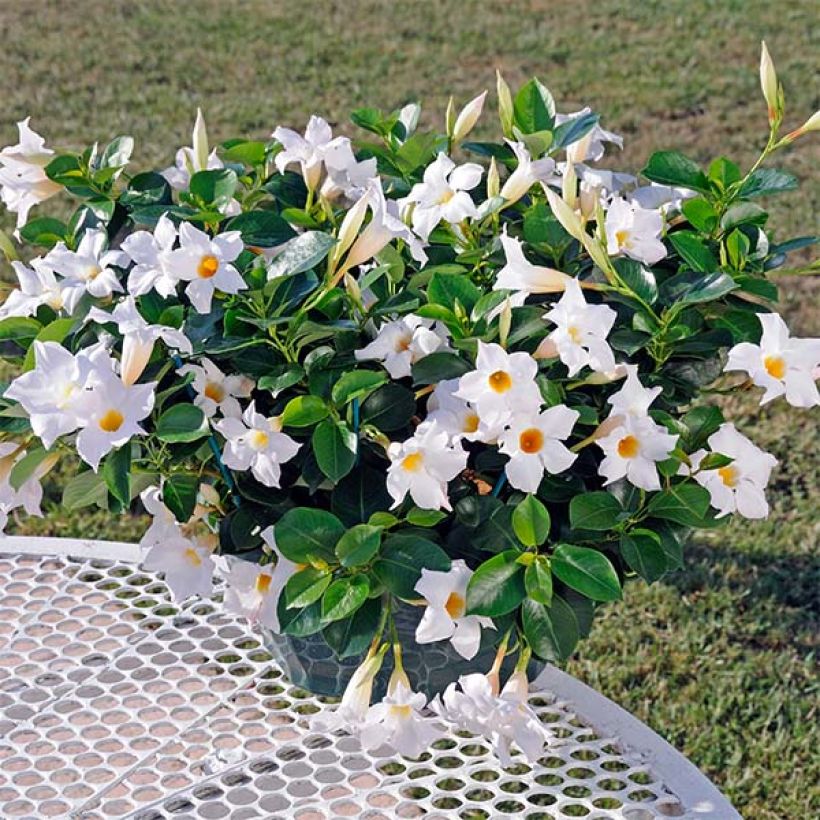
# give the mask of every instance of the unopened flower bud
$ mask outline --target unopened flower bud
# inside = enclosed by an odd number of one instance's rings
[[[196,170],[205,170],[208,166],[208,159],[209,149],[206,128],[204,118],[201,109],[197,108],[197,115],[193,132],[192,142],[193,154],[196,167]]]
[[[451,140],[454,144],[460,142],[471,132],[478,120],[482,112],[484,103],[488,92],[484,91],[468,103],[461,111],[455,121],[451,135]]]
[[[499,195],[500,187],[500,178],[496,161],[494,157],[492,157],[488,171],[487,178],[487,193],[489,199]]]
[[[769,122],[772,123],[782,116],[782,99],[779,91],[777,75],[774,65],[764,40],[761,44],[760,76],[761,88],[768,107],[768,114]]]
[[[510,88],[498,70],[496,71],[497,85],[497,91],[499,111],[499,116],[504,136],[509,138],[513,136],[513,125],[514,107]]]
[[[799,128],[787,135],[786,140],[790,142],[806,133],[820,130],[820,110],[816,112]]]

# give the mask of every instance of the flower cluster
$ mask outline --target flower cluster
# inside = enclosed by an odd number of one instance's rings
[[[769,274],[812,239],[774,243],[759,198],[796,188],[794,176],[763,165],[776,151],[820,127],[817,115],[782,137],[783,96],[764,48],[769,137],[761,157],[748,172],[723,157],[706,168],[674,150],[654,152],[638,176],[599,168],[604,152],[623,143],[588,109],[561,114],[545,85],[534,79],[514,93],[499,74],[497,90],[501,136],[495,141],[469,141],[488,103],[486,92],[446,116],[444,132],[420,130],[418,104],[392,112],[359,108],[351,120],[369,134],[363,142],[337,134],[317,115],[302,132],[279,126],[264,140],[230,140],[212,148],[200,112],[190,142],[165,170],[125,174],[134,142],[125,136],[78,153],[54,151],[24,120],[18,144],[0,150],[0,198],[17,217],[16,239],[0,242],[17,282],[0,306],[0,351],[20,369],[0,398],[0,520],[19,509],[38,514],[44,476],[60,459],[79,456],[79,470],[64,489],[63,504],[122,512],[138,502],[154,519],[143,539],[146,566],[162,572],[176,598],[210,594],[217,569],[225,578],[225,605],[251,622],[284,635],[319,636],[341,657],[363,657],[337,712],[324,718],[326,727],[354,729],[367,748],[388,744],[411,756],[421,754],[447,722],[489,736],[505,763],[516,748],[537,758],[547,737],[526,702],[528,662],[566,659],[588,630],[599,604],[621,597],[623,581],[638,575],[650,583],[681,566],[683,544],[691,529],[720,526],[730,514],[759,519],[768,513],[765,490],[776,462],[727,421],[705,393],[746,390],[802,408],[816,407],[820,340],[795,338],[773,309],[779,292]],[[497,662],[464,676],[429,704],[404,670],[393,624],[396,606],[419,606],[415,643],[447,642],[464,661],[485,664],[487,646]],[[68,222],[31,211],[59,192],[77,205]],[[394,669],[384,701],[371,704],[373,682],[389,649]],[[516,672],[502,682],[501,661],[517,651]]]

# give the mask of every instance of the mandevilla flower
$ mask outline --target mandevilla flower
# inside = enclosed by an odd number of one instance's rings
[[[565,273],[545,267],[535,265],[528,261],[524,255],[521,241],[508,235],[505,228],[500,238],[506,259],[506,265],[498,271],[493,286],[493,290],[509,290],[523,295],[546,293],[563,292],[569,281],[576,281]]]
[[[67,284],[74,284],[85,288],[90,295],[98,298],[111,296],[115,292],[124,292],[117,273],[113,269],[113,265],[122,268],[127,264],[127,257],[122,251],[106,250],[108,240],[106,231],[96,229],[85,231],[76,251],[69,250],[64,243],[60,243],[45,256],[42,262],[67,280]]]
[[[143,295],[153,290],[166,298],[175,296],[180,278],[175,271],[174,261],[171,254],[177,241],[177,230],[170,218],[165,213],[159,218],[153,233],[146,231],[137,231],[129,235],[122,243],[123,252],[135,263],[128,276],[128,292],[135,296]]]
[[[791,337],[788,327],[777,313],[764,314],[760,312],[757,316],[763,329],[759,346],[749,342],[743,342],[734,346],[729,352],[725,371],[746,371],[755,385],[765,388],[760,404],[764,404],[784,394],[787,402],[796,407],[808,408],[820,404],[820,394],[815,383],[820,365],[820,339]]]
[[[604,129],[597,123],[583,137],[571,143],[566,147],[577,149],[571,153],[575,162],[596,161],[602,158],[605,152],[605,143],[615,144],[619,148],[623,148],[623,138],[619,135]],[[555,118],[555,125],[560,126],[592,113],[590,107],[585,107],[578,111],[566,114],[556,113]],[[577,150],[580,143],[582,150]]]
[[[504,427],[500,419],[492,416],[489,421],[481,418],[471,404],[458,396],[459,379],[450,379],[439,382],[427,402],[427,421],[434,421],[450,435],[452,442],[461,439],[491,443],[495,442]]]
[[[610,204],[606,214],[605,229],[607,240],[607,250],[610,255],[624,254],[631,258],[649,265],[657,263],[667,255],[666,248],[660,238],[663,231],[663,218],[659,210],[649,210],[621,198],[614,198]]]
[[[56,462],[59,457],[56,453],[40,462],[33,474],[16,489],[10,484],[11,472],[15,465],[27,456],[25,449],[12,442],[0,442],[0,534],[4,531],[8,518],[8,514],[15,509],[22,507],[28,516],[42,517],[41,505],[43,494],[41,480]]]
[[[533,160],[524,143],[506,140],[516,157],[518,163],[514,171],[507,179],[501,189],[499,195],[511,204],[522,198],[536,182],[550,182],[554,180],[556,167],[554,159],[548,158]]]
[[[283,145],[283,150],[276,155],[274,162],[281,174],[292,164],[298,164],[308,190],[315,191],[321,179],[323,162],[327,151],[334,142],[331,128],[325,119],[314,115],[310,118],[303,136],[288,128],[277,127],[272,134],[273,138]]]
[[[410,376],[412,365],[427,355],[446,346],[446,330],[443,331],[430,320],[409,314],[400,319],[388,322],[380,327],[374,340],[363,348],[355,351],[356,361],[376,360],[381,361],[392,378],[396,379]]]
[[[43,258],[32,259],[29,267],[17,260],[11,263],[21,288],[12,291],[0,308],[0,319],[12,316],[22,317],[35,315],[39,307],[43,305],[47,306],[56,312],[72,315],[85,291],[84,285],[64,279],[59,280]]]
[[[171,591],[175,600],[183,601],[194,595],[206,597],[212,595],[215,565],[210,550],[195,540],[185,537],[180,530],[151,547],[143,559],[142,565],[146,570],[165,573],[165,582]]]
[[[202,409],[207,416],[212,417],[218,412],[227,417],[237,417],[242,415],[242,410],[238,399],[250,397],[254,383],[247,377],[240,375],[227,375],[207,357],[199,357],[199,364],[186,364],[178,370],[180,375],[193,374],[192,387],[196,394],[194,404]]]

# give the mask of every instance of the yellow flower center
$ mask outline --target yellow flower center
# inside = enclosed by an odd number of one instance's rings
[[[464,417],[463,428],[463,432],[471,434],[476,432],[479,426],[480,420],[478,415],[474,413],[469,413]]]
[[[249,436],[249,441],[252,447],[257,450],[260,450],[264,448],[268,445],[270,438],[268,434],[260,430],[253,430]]]
[[[100,428],[104,431],[109,433],[113,433],[119,430],[124,421],[124,416],[119,410],[112,408],[104,413],[100,418],[98,423]]]
[[[264,595],[268,593],[272,582],[272,575],[263,572],[258,574],[255,585],[257,593]]]
[[[101,272],[101,268],[97,265],[91,265],[86,268],[85,275],[86,281],[91,281],[95,279]]]
[[[581,332],[577,326],[572,325],[567,328],[567,333],[574,344],[580,344],[582,339]]]
[[[217,403],[221,403],[225,396],[225,389],[219,384],[209,380],[206,384],[203,392],[206,397]]]
[[[408,350],[412,342],[412,334],[406,334],[399,337],[396,341],[394,346],[395,352],[400,353]]]
[[[735,487],[738,481],[738,471],[734,466],[730,465],[722,467],[717,471],[721,479],[726,486],[731,488]]]
[[[466,603],[463,596],[456,592],[451,592],[445,604],[445,610],[451,618],[456,619],[462,617],[466,609]]]
[[[423,457],[421,453],[415,452],[409,454],[403,458],[401,465],[403,469],[409,472],[416,472],[421,469],[423,462]]]
[[[542,449],[544,442],[544,437],[541,431],[536,428],[528,428],[521,433],[519,437],[519,446],[522,451],[529,454],[533,454],[538,452]]]
[[[443,205],[447,203],[455,196],[455,192],[452,189],[448,188],[439,196],[438,204]]]
[[[615,235],[616,241],[619,247],[622,247],[628,244],[629,236],[629,231],[623,229],[618,231],[617,231]]]
[[[412,707],[408,705],[390,705],[390,712],[392,716],[402,719],[408,719],[411,717]]]
[[[213,255],[209,255],[202,256],[197,269],[197,273],[200,278],[209,279],[215,275],[219,267],[219,260]]]
[[[640,448],[638,439],[632,435],[627,435],[618,442],[618,454],[623,458],[633,458],[637,456]]]
[[[490,387],[493,391],[501,394],[506,392],[512,388],[512,380],[510,376],[506,371],[499,370],[494,372],[489,376],[488,381]]]
[[[184,556],[189,563],[195,567],[199,567],[202,563],[202,559],[196,550],[192,547],[188,547],[184,552]]]
[[[783,358],[779,356],[766,356],[764,359],[764,366],[768,374],[772,377],[779,380],[783,379],[786,373],[786,364]]]

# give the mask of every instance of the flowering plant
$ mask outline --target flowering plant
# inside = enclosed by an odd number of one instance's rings
[[[767,274],[814,237],[773,244],[759,198],[795,189],[794,176],[762,166],[773,153],[820,126],[820,114],[782,137],[783,95],[764,45],[760,76],[769,110],[769,138],[749,172],[720,157],[706,169],[674,150],[653,153],[639,178],[594,166],[608,145],[622,145],[588,109],[562,116],[543,84],[533,79],[513,94],[499,74],[497,92],[503,142],[465,142],[483,111],[486,93],[446,117],[445,133],[420,130],[417,104],[389,114],[360,108],[352,119],[369,137],[353,143],[313,116],[304,134],[278,127],[269,141],[230,140],[210,151],[202,115],[172,168],[130,175],[127,169],[134,141],[126,137],[77,153],[54,153],[24,120],[18,144],[0,151],[2,200],[18,217],[16,237],[42,252],[21,262],[9,237],[2,245],[19,282],[0,308],[1,351],[23,369],[0,399],[0,510],[39,511],[40,479],[60,459],[76,452],[82,465],[63,493],[64,506],[126,511],[138,495],[154,521],[143,538],[146,566],[163,572],[176,598],[211,594],[217,561],[225,562],[225,605],[278,633],[300,637],[319,633],[340,657],[365,656],[328,728],[357,727],[364,744],[388,743],[416,756],[436,737],[436,725],[417,721],[427,701],[404,671],[391,615],[398,601],[422,606],[415,642],[449,641],[460,656],[471,660],[486,637],[499,649],[491,669],[464,676],[432,704],[442,719],[491,735],[505,760],[513,741],[528,755],[539,756],[545,731],[526,705],[528,659],[565,660],[588,632],[598,605],[621,597],[623,580],[638,575],[650,583],[681,566],[683,541],[691,529],[719,527],[730,514],[762,519],[768,512],[764,491],[775,462],[701,397],[707,391],[764,388],[761,404],[782,396],[795,407],[816,406],[820,341],[794,338],[772,307],[778,290]],[[31,208],[62,191],[77,204],[70,220],[28,216]],[[372,683],[390,647],[394,669],[384,702],[371,706]],[[502,687],[501,660],[517,651],[516,669]]]

